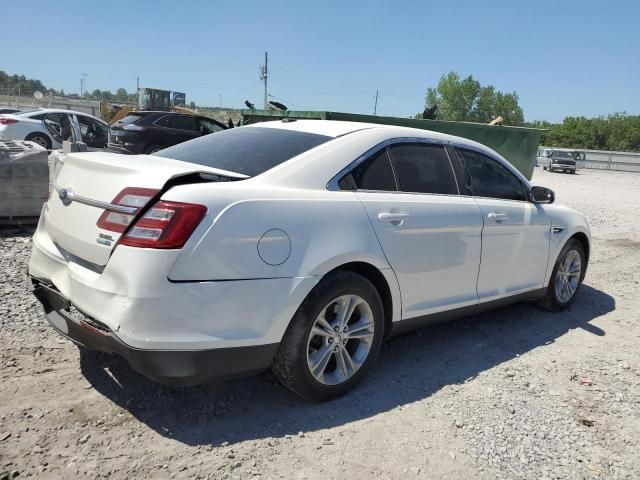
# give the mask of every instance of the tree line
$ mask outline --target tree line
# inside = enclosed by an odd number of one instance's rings
[[[518,103],[518,96],[516,92],[506,93],[499,91],[491,85],[484,86],[472,76],[462,78],[453,71],[441,77],[437,86],[428,88],[425,97],[425,112],[430,111],[433,119],[487,123],[501,115],[504,125],[540,128],[547,130],[541,136],[541,145],[552,147],[582,149],[607,150],[640,152],[640,116],[621,113],[591,118],[583,117],[567,117],[560,123],[551,123],[547,121],[525,122],[523,110]],[[415,118],[422,118],[422,114],[418,114]]]
[[[546,129],[541,138],[541,145],[552,147],[580,149],[605,150],[615,151],[640,152],[640,115],[628,115],[624,112],[592,118],[582,117],[566,117],[562,123],[554,124],[544,121],[527,122],[526,126]]]
[[[23,75],[12,75],[0,70],[0,93],[5,95],[26,96],[31,96],[35,91],[39,91],[45,94],[50,94],[56,96],[64,96],[81,97],[76,94],[66,95],[63,89],[58,90],[46,87],[40,80],[27,78]],[[118,88],[114,93],[109,90],[105,90],[95,89],[91,92],[85,91],[82,98],[97,100],[113,101],[127,103],[133,103],[137,101],[137,94],[127,92],[126,88]]]

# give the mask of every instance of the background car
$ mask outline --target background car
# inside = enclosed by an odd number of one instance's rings
[[[583,280],[589,256],[589,229],[583,214],[555,204],[552,190],[532,185],[507,161],[488,147],[463,138],[413,128],[318,120],[268,122],[232,129],[179,144],[152,155],[68,153],[53,179],[54,190],[33,239],[29,271],[50,323],[64,335],[89,348],[116,353],[127,359],[133,368],[158,381],[182,386],[250,374],[272,367],[281,383],[305,398],[322,401],[345,393],[360,381],[372,367],[385,337],[413,328],[523,300],[537,300],[542,307],[555,311],[570,307]]]
[[[579,152],[560,150],[544,149],[538,157],[539,158],[544,170],[555,171],[560,171],[575,174],[576,170],[576,159],[579,158]]]
[[[110,151],[121,153],[140,154],[150,154],[168,147],[205,135],[218,132],[226,129],[226,125],[207,117],[180,113],[161,111],[137,111],[131,113],[111,126],[111,135],[109,145]]]
[[[51,109],[38,109],[17,113],[0,115],[0,137],[13,140],[25,140],[32,141],[49,150],[61,148],[64,140],[73,139],[84,142],[91,149],[105,149],[108,143],[109,127],[107,123],[95,117],[85,113],[67,110]]]
[[[20,109],[10,108],[0,108],[0,115],[3,114],[8,114],[19,113],[20,111]]]

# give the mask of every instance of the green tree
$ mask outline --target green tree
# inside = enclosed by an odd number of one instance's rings
[[[516,92],[510,93],[504,93],[497,90],[492,85],[482,86],[479,81],[470,76],[463,79],[455,72],[450,72],[441,77],[437,87],[431,87],[427,89],[425,100],[427,108],[434,105],[438,105],[437,118],[443,120],[480,122],[487,123],[497,116],[502,116],[505,124],[519,126],[524,123],[524,116],[522,108],[518,105],[518,96]]]
[[[125,88],[118,88],[115,95],[115,99],[116,101],[125,102],[128,100],[128,94]]]

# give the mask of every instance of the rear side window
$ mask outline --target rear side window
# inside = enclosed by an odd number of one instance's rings
[[[170,117],[166,115],[159,118],[152,123],[156,126],[168,128],[169,127],[169,123]]]
[[[207,135],[161,150],[153,155],[225,170],[242,174],[252,177],[260,174],[292,158],[316,147],[332,139],[332,137],[304,132],[275,128],[253,127],[240,127],[219,132],[214,135]]]
[[[187,130],[196,131],[198,130],[196,119],[195,117],[178,115],[179,116],[174,116],[170,117],[169,123],[171,128],[183,130]]]
[[[523,185],[516,176],[498,162],[485,155],[478,152],[464,149],[457,149],[458,155],[462,164],[465,177],[464,184],[468,194],[476,196],[510,200],[517,200],[524,201],[527,199]]]
[[[442,145],[424,144],[419,143],[415,144],[400,144],[392,145],[389,149],[392,164],[398,180],[399,190],[405,192],[458,195],[458,191],[456,181],[451,164]]]
[[[386,149],[383,149],[361,163],[356,167],[346,176],[340,180],[339,185],[342,190],[356,190],[395,191],[397,190],[393,173]]]

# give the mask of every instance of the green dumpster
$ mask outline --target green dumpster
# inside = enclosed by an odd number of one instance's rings
[[[289,111],[267,110],[241,110],[241,123],[245,125],[253,123],[286,118],[352,121],[400,126],[429,130],[458,136],[470,139],[486,145],[499,153],[525,175],[530,180],[532,175],[541,134],[544,130],[531,128],[499,126],[467,122],[460,122],[389,117],[367,115],[325,111]]]

